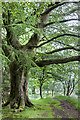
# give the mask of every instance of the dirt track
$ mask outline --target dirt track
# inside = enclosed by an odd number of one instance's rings
[[[74,108],[72,104],[67,101],[60,100],[57,98],[52,98],[55,99],[61,103],[60,105],[59,105],[61,109],[55,108],[54,104],[52,102],[50,105],[51,109],[53,113],[53,119],[54,117],[57,118],[62,118],[59,120],[72,120],[73,117],[74,119],[75,120],[80,120],[80,115],[79,117],[80,113],[80,112],[77,112],[79,111],[75,108]],[[46,111],[46,113],[42,114],[42,117],[47,118],[48,116],[48,112],[49,112],[51,111]]]
[[[58,118],[56,117],[61,116],[63,118],[75,118],[75,120],[77,120],[77,118],[80,120],[79,115],[80,114],[77,109],[72,106],[72,104],[66,101],[60,100],[56,98],[53,98],[57,100],[61,103],[60,105],[63,110],[64,111],[59,110],[55,108],[54,109],[54,105],[52,110],[55,114],[55,118]]]

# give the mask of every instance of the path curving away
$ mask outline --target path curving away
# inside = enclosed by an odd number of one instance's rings
[[[57,98],[52,98],[57,100],[62,104],[58,105],[63,109],[63,111],[55,108],[51,103],[50,107],[52,107],[52,111],[56,114],[54,115],[56,119],[57,118],[59,117],[57,116],[61,116],[63,118],[75,118],[75,120],[78,118],[79,119],[80,119],[79,116],[80,112],[77,112],[79,111],[75,108],[74,108],[72,104],[67,101],[60,100]]]

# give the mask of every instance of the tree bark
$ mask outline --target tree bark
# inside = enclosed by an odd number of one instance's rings
[[[64,86],[64,88],[64,95],[65,97],[65,93],[66,91]]]
[[[67,92],[66,95],[69,96],[70,88],[70,80],[69,80],[67,88]]]
[[[40,96],[42,99],[42,85],[40,85]]]
[[[27,70],[25,70],[24,75],[24,79],[23,90],[25,103],[25,106],[31,107],[34,106],[31,102],[28,97],[28,74]]]
[[[52,88],[52,95],[53,97],[53,92],[54,90]]]
[[[11,108],[17,108],[21,107],[19,106],[24,107],[25,103],[24,102],[24,98],[23,93],[21,88],[22,86],[22,82],[21,84],[22,80],[22,68],[20,68],[20,66],[18,62],[17,61],[13,61],[10,65],[10,70],[11,84],[10,98],[10,104]]]
[[[40,67],[44,67],[42,66],[53,64],[61,64],[74,61],[80,61],[80,56],[74,56],[66,58],[54,59],[45,60],[37,61],[36,64]]]
[[[65,83],[63,83],[64,95],[64,97],[66,92]]]
[[[23,68],[19,66],[21,65],[16,61],[13,61],[10,65],[10,75],[11,79],[10,77],[11,82],[11,86],[10,95],[8,101],[4,104],[2,105],[3,107],[8,105],[9,104],[11,105],[9,106],[13,109],[23,109],[25,106],[32,107],[33,105],[30,101],[28,97],[28,92],[27,87],[28,83],[27,74],[25,73],[26,74],[22,74],[23,72]]]
[[[73,84],[72,88],[70,92],[70,95],[73,93],[75,86],[76,85],[74,79],[73,80],[72,84]]]

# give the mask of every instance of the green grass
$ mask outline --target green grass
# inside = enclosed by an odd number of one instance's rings
[[[56,107],[59,107],[57,106],[61,103],[60,102],[55,100],[56,99],[48,98],[43,98],[45,99],[34,100],[30,101],[36,106],[32,108],[26,107],[25,107],[24,111],[20,112],[15,112],[15,113],[11,111],[12,110],[8,107],[3,108],[2,112],[3,114],[3,118],[43,118],[45,117],[41,115],[43,114],[47,115],[47,118],[54,118],[54,114],[52,110],[52,107],[50,107],[50,104],[52,104]]]
[[[3,117],[4,118],[44,118],[44,116],[42,116],[43,114],[46,115],[45,118],[54,118],[54,114],[56,114],[51,110],[55,108],[61,110],[64,110],[59,106],[60,104],[60,102],[55,99],[48,97],[49,98],[45,98],[37,100],[31,100],[31,102],[36,106],[32,108],[26,107],[25,108],[22,112],[16,111],[17,112],[12,112],[10,108],[9,107],[9,106],[6,107],[2,109]],[[70,102],[76,107],[77,107],[76,102],[77,102],[76,98],[75,101],[73,98],[61,96],[54,96],[57,98],[62,100],[66,100]],[[50,107],[50,105],[51,104],[55,107]],[[58,116],[58,118],[61,118],[61,116]]]

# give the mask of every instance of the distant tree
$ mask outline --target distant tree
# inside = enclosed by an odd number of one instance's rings
[[[79,81],[78,76],[78,64],[76,63],[70,63],[69,65],[69,63],[65,65],[59,65],[55,67],[57,68],[56,71],[52,72],[47,72],[53,76],[53,78],[56,78],[58,80],[55,82],[61,82],[63,87],[64,95],[70,96],[68,95],[71,95],[74,91],[77,84],[78,86]]]
[[[63,76],[62,79],[60,80],[63,86],[64,91],[64,95],[70,96],[74,91],[76,86],[77,86],[79,82],[78,75],[78,65],[76,64],[73,64],[69,65],[67,67],[67,64],[65,68],[64,66],[64,69],[62,69],[63,72],[61,76]],[[63,74],[64,74],[65,75],[63,75]]]
[[[39,87],[39,90],[40,90],[40,96],[42,98],[42,88],[44,83],[47,81],[47,75],[46,75],[46,67],[43,67],[42,69],[34,68],[31,73],[32,73],[31,75],[34,75],[32,77],[34,80],[32,81],[33,82],[33,86],[35,86],[35,88]],[[37,78],[37,79],[36,78]],[[36,79],[36,80],[35,80]],[[33,88],[34,88],[34,87]]]

